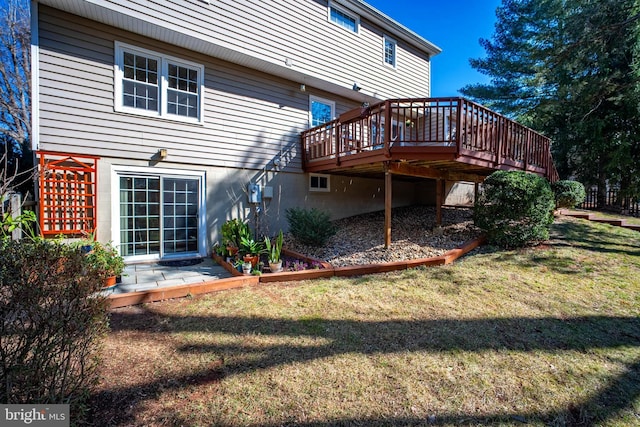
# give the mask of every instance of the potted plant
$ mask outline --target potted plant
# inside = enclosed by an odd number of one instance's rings
[[[243,274],[248,275],[250,275],[253,267],[251,262],[249,261],[243,261],[242,266],[242,270]]]
[[[104,244],[97,241],[92,241],[91,250],[86,254],[87,262],[90,268],[94,269],[104,278],[105,282],[104,287],[111,287],[115,285],[117,276],[121,275],[125,267],[124,259],[118,252],[116,248],[110,243]]]
[[[272,243],[269,237],[265,237],[264,242],[269,264],[270,270],[273,273],[282,271],[282,263],[281,254],[283,243],[283,233],[281,229],[278,235]]]
[[[250,262],[254,268],[258,265],[260,254],[264,252],[261,242],[242,235],[240,243],[240,251],[243,256],[243,260],[246,262]]]
[[[240,246],[241,240],[243,237],[250,238],[251,234],[248,224],[244,223],[238,219],[227,220],[221,227],[221,230],[223,245],[226,248],[228,256],[233,257],[237,254]]]

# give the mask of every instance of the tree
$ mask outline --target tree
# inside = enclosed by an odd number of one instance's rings
[[[638,109],[640,102],[640,8],[637,0],[503,0],[502,6],[496,11],[498,20],[492,40],[480,40],[487,53],[486,58],[470,60],[473,67],[493,78],[490,84],[465,86],[462,93],[522,122],[552,138],[554,159],[562,178],[576,178],[588,186],[597,185],[603,196],[607,184],[619,186],[624,195],[640,195],[640,123]]]
[[[6,166],[13,169],[7,175],[14,175],[16,170],[23,171],[31,169],[33,165],[31,146],[31,93],[30,60],[30,29],[29,2],[25,0],[7,0],[0,3],[0,76],[0,153],[6,153],[7,160]],[[32,187],[28,181],[19,189],[23,192]]]

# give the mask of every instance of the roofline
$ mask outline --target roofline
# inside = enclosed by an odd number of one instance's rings
[[[393,35],[401,39],[410,43],[417,48],[427,52],[430,56],[434,56],[442,52],[441,48],[426,39],[397,21],[362,0],[331,0],[334,2],[346,7],[376,24]]]

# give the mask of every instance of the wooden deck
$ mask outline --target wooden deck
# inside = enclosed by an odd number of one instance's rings
[[[383,176],[385,184],[385,247],[389,247],[391,242],[392,176],[396,175],[432,179],[436,179],[436,222],[440,224],[445,181],[460,181],[475,182],[476,186],[495,170],[522,170],[543,176],[552,182],[559,180],[550,151],[550,139],[480,105],[462,98],[425,98],[421,99],[393,99],[349,111],[332,121],[305,131],[301,135],[304,158],[303,166],[306,172],[366,176]]]
[[[456,181],[480,182],[495,170],[523,170],[543,176],[554,182],[558,177],[550,152],[550,139],[478,104],[462,98],[425,98],[421,99],[394,99],[349,111],[332,121],[303,132],[301,136],[305,171],[319,173],[335,173],[365,176],[370,175],[374,176],[389,172],[393,174]]]

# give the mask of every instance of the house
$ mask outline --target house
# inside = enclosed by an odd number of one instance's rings
[[[457,181],[479,182],[494,169],[514,167],[549,174],[548,141],[517,124],[507,142],[507,120],[472,103],[457,98],[438,100],[430,98],[431,58],[441,52],[437,46],[360,0],[241,1],[235,0],[33,0],[32,9],[33,142],[40,168],[38,211],[44,235],[71,235],[96,230],[99,241],[114,241],[129,262],[207,254],[219,236],[220,225],[230,218],[245,218],[264,235],[286,228],[285,210],[293,206],[315,207],[330,211],[335,218],[397,206],[425,203],[441,205],[448,190]],[[391,181],[390,173],[407,178]]]

